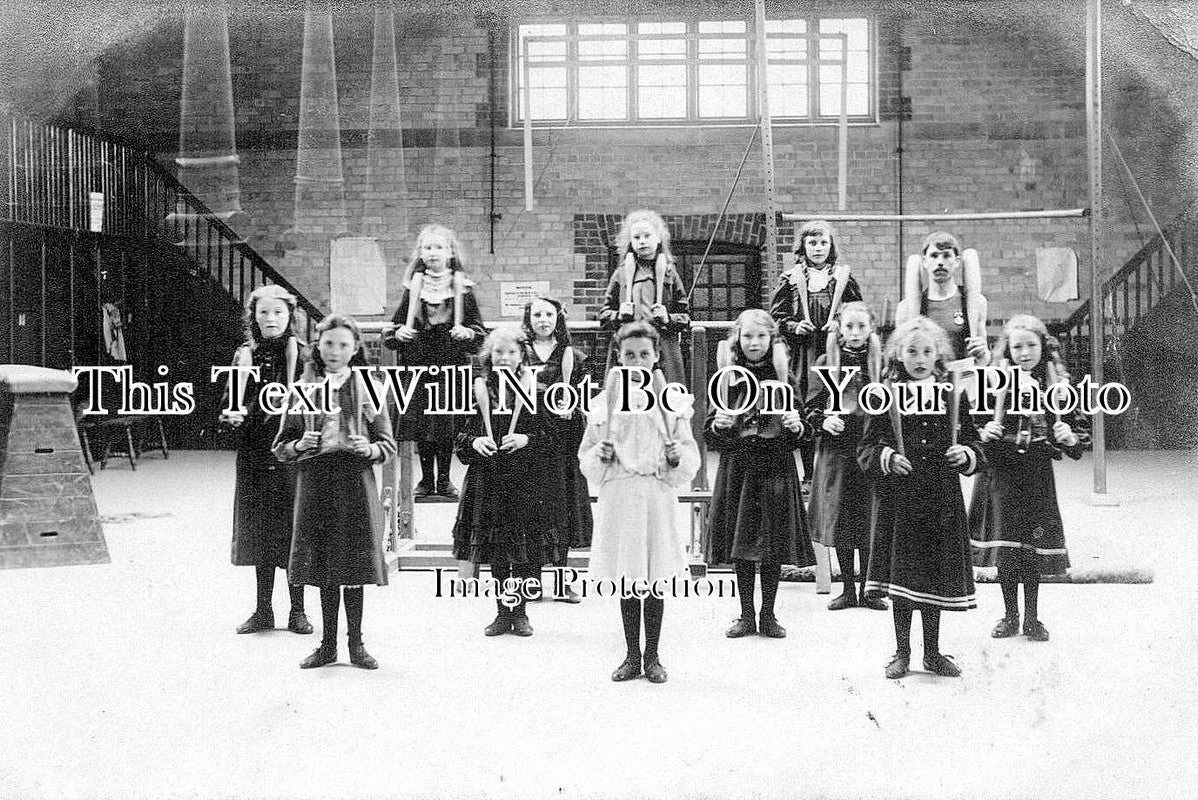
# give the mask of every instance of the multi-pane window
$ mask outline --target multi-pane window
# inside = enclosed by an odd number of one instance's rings
[[[542,125],[569,124],[592,125],[629,124],[731,123],[755,120],[759,113],[757,98],[757,40],[751,19],[697,20],[608,20],[523,24],[515,27],[512,67],[513,124],[523,124],[527,83],[532,122]],[[765,27],[770,114],[778,122],[831,120],[840,116],[842,92],[847,99],[847,116],[856,121],[875,118],[873,25],[868,18],[795,18],[767,20]]]

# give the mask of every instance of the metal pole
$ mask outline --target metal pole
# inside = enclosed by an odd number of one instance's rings
[[[774,182],[772,129],[768,95],[768,57],[766,44],[765,15],[765,0],[755,0],[755,24],[758,71],[758,103],[762,141],[763,168],[766,194],[766,252],[768,268],[772,271],[777,268],[778,261],[777,242],[777,208],[775,186]]]
[[[524,109],[523,142],[525,197],[525,210],[529,211],[533,210],[535,205],[534,194],[534,184],[532,156],[531,92],[529,59],[527,51],[527,44],[525,44],[522,61],[522,66]]]
[[[1104,341],[1103,273],[1101,266],[1101,243],[1103,212],[1102,179],[1102,105],[1101,0],[1087,0],[1086,29],[1086,115],[1090,213],[1089,222],[1091,273],[1091,296],[1090,305],[1091,327],[1091,376],[1095,384],[1102,384]],[[1107,501],[1105,430],[1103,413],[1097,409],[1092,420],[1093,465],[1093,496],[1096,502]]]
[[[848,130],[848,114],[847,110],[848,94],[847,82],[848,78],[848,65],[847,36],[841,35],[840,42],[842,48],[840,106],[840,111],[838,129],[838,211],[845,211],[847,207],[847,180],[848,158],[847,142]]]
[[[893,222],[916,221],[963,221],[1054,218],[1078,218],[1087,216],[1091,209],[1083,208],[1030,211],[927,214],[851,214],[815,212],[801,213],[786,212],[782,214],[783,221],[800,221],[810,219],[819,219],[835,222]]]

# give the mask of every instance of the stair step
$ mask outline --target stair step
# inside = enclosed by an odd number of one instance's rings
[[[452,556],[452,544],[447,542],[420,542],[409,540],[400,544],[397,552],[389,554],[389,560],[394,562],[398,570],[432,570],[440,567],[449,568],[456,568],[459,562]],[[567,566],[584,570],[589,564],[589,552],[577,551],[568,558]]]

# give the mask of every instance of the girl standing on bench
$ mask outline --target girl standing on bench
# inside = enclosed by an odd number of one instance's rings
[[[266,383],[288,384],[298,379],[309,353],[294,334],[293,325],[296,297],[277,285],[265,285],[251,292],[245,307],[246,342],[234,353],[233,366],[259,368],[259,380],[241,376],[246,414],[221,412],[221,423],[236,429],[238,437],[233,521],[232,564],[256,567],[257,603],[254,613],[236,629],[241,635],[275,628],[272,600],[276,569],[286,570],[292,535],[292,515],[295,493],[295,468],[277,461],[271,448],[279,428],[279,415],[268,415],[258,403],[258,390]],[[314,632],[304,611],[303,585],[290,585],[289,630],[300,635]]]
[[[704,547],[707,564],[735,563],[742,614],[725,634],[733,639],[759,632],[769,638],[784,638],[787,632],[776,619],[774,606],[783,563],[807,566],[816,563],[803,507],[794,453],[808,430],[798,409],[779,415],[763,415],[754,407],[737,416],[712,406],[703,434],[708,448],[720,453]],[[750,308],[739,315],[728,338],[733,364],[749,370],[759,382],[775,378],[772,356],[779,329],[767,311]],[[740,381],[729,387],[725,407],[739,408],[749,387]],[[762,601],[759,620],[755,610],[755,577],[761,569]]]
[[[453,231],[441,225],[426,225],[420,232],[403,280],[405,289],[391,325],[383,329],[382,345],[397,351],[399,365],[447,368],[466,364],[486,334],[470,281],[465,272],[461,248]],[[397,412],[393,421],[397,441],[416,441],[422,475],[412,494],[418,497],[436,495],[456,500],[459,492],[449,479],[456,432],[453,415],[427,414],[427,387],[444,379],[425,373],[416,379],[418,384],[402,414]]]
[[[656,581],[668,582],[686,568],[683,534],[677,524],[677,490],[690,482],[699,467],[699,453],[690,428],[693,397],[672,398],[678,414],[635,406],[640,395],[632,391],[631,413],[616,413],[617,387],[610,372],[605,390],[592,404],[585,435],[579,450],[580,468],[599,493],[589,572],[590,582],[611,581],[617,586],[643,580],[650,588]],[[629,593],[619,599],[627,649],[626,658],[611,676],[613,681],[626,681],[644,674],[651,683],[663,683],[668,679],[658,653],[665,599],[649,594]],[[659,331],[643,321],[622,326],[613,339],[621,366],[643,368],[651,373],[658,360]],[[642,653],[640,631],[644,621],[645,645]]]

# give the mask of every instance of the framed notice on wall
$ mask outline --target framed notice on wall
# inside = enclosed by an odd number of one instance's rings
[[[378,315],[385,313],[386,285],[386,266],[381,245],[377,239],[366,237],[344,237],[333,240],[330,245],[330,307],[333,312],[354,315]]]
[[[500,295],[501,315],[505,317],[517,317],[522,315],[525,304],[530,300],[541,295],[548,295],[550,288],[550,281],[525,281],[521,282],[500,282]]]

